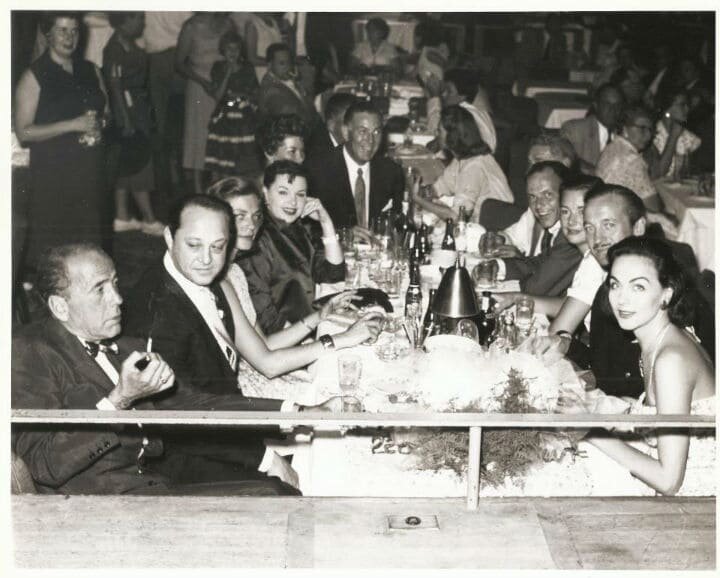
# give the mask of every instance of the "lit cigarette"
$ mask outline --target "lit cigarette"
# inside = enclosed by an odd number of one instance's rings
[[[149,353],[152,351],[152,337],[149,337],[147,341],[146,352]]]

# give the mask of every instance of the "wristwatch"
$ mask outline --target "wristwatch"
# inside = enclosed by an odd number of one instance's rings
[[[326,350],[335,350],[335,343],[333,339],[330,335],[325,334],[320,336],[319,336],[318,340]]]

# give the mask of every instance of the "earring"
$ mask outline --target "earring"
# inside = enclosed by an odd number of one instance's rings
[[[666,310],[668,308],[669,304],[667,301],[663,301],[661,304],[661,308],[662,310]]]

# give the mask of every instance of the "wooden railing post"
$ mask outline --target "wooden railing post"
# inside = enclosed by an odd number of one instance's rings
[[[467,510],[477,510],[479,502],[480,480],[481,449],[482,435],[482,427],[477,426],[469,427],[468,471],[467,472]]]

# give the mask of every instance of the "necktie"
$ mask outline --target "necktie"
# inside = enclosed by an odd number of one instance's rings
[[[86,342],[85,347],[88,353],[92,358],[96,358],[100,351],[106,353],[110,352],[111,353],[118,354],[118,348],[117,343],[109,339],[96,342]]]
[[[211,285],[210,288],[214,296],[217,310],[224,327],[228,335],[232,339],[234,339],[234,326],[229,306],[221,288],[216,285]]]
[[[355,188],[354,192],[355,198],[355,206],[358,224],[363,227],[367,227],[367,221],[365,216],[366,212],[365,208],[366,206],[366,196],[365,183],[363,177],[363,172],[361,168],[358,168],[357,177],[355,183]]]
[[[232,324],[231,317],[218,306],[218,299],[213,290],[209,288],[205,288],[207,297],[217,312],[216,321],[213,322],[213,330],[219,338],[222,350],[228,361],[233,371],[237,371],[238,358],[233,339],[228,333],[227,326]],[[213,289],[221,291],[218,287]]]
[[[550,233],[549,229],[544,229],[543,235],[541,241],[541,254],[546,255],[550,250],[552,238],[552,234]]]

